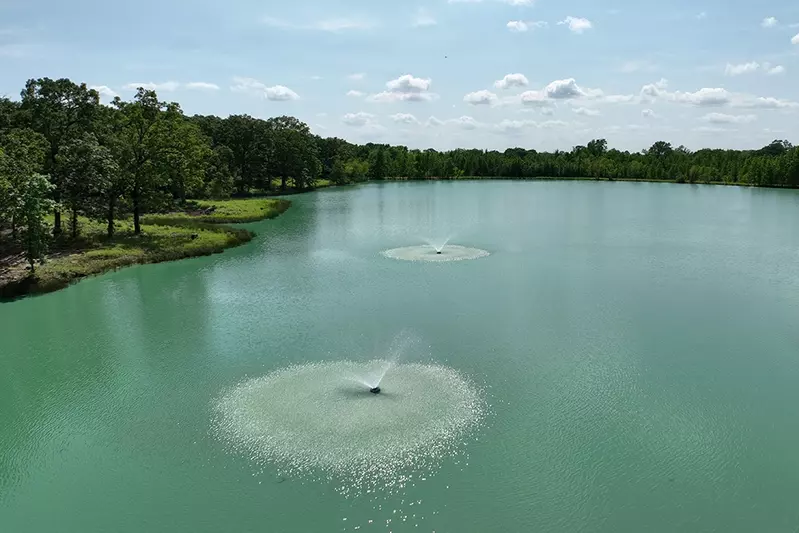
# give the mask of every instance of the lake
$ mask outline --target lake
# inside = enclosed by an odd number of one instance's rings
[[[253,242],[216,256],[126,269],[80,282],[58,293],[0,304],[0,530],[10,532],[325,532],[329,531],[542,532],[794,532],[799,523],[799,192],[745,188],[641,183],[468,181],[370,184],[293,196],[293,208],[276,220],[248,225],[259,234]],[[219,418],[245,411],[219,413],[220,398],[249,380],[286,389],[256,403],[273,424],[292,424],[302,433],[244,446],[218,432]],[[335,368],[398,356],[396,368],[386,371],[384,397],[364,395],[328,419],[326,401],[338,402]],[[381,252],[449,237],[452,244],[483,249],[491,255],[470,260],[435,263],[392,259]],[[367,463],[405,444],[415,430],[416,455],[376,474],[369,489],[354,486],[347,470],[364,442]],[[448,410],[465,388],[483,405],[478,415],[444,435],[432,435],[441,422],[470,413]],[[327,400],[314,403],[317,383]],[[258,427],[237,419],[243,432]],[[303,468],[286,468],[298,456]],[[434,440],[447,441],[432,454]]]

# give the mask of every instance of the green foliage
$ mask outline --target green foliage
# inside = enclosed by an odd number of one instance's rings
[[[251,199],[221,200],[200,200],[191,203],[195,205],[188,206],[189,211],[181,213],[173,213],[166,215],[150,215],[144,218],[144,224],[153,224],[172,225],[190,220],[208,223],[243,223],[275,218],[290,208],[291,202],[280,199],[271,199],[253,198]]]
[[[32,174],[23,179],[19,188],[17,202],[21,220],[24,224],[22,234],[25,256],[30,266],[32,273],[35,269],[35,261],[42,259],[47,247],[49,237],[46,224],[46,215],[54,209],[54,203],[49,197],[53,187],[46,177],[40,174]]]

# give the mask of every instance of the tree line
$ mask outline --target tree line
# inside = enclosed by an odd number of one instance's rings
[[[0,98],[0,249],[17,247],[25,252],[32,269],[51,239],[77,239],[80,216],[105,222],[109,239],[115,234],[115,221],[131,216],[135,234],[140,234],[143,214],[180,208],[189,198],[224,197],[313,188],[321,179],[336,184],[356,183],[370,179],[402,178],[415,179],[473,177],[522,178],[583,178],[669,180],[681,182],[717,182],[763,186],[799,187],[799,149],[780,139],[759,150],[700,150],[695,152],[661,141],[638,153],[610,149],[603,138],[567,151],[543,152],[522,148],[494,151],[460,149],[444,152],[378,144],[357,145],[338,138],[323,138],[313,134],[307,124],[287,115],[265,120],[245,115],[217,116],[186,116],[178,103],[161,101],[156,92],[140,88],[130,102],[116,97],[110,105],[101,105],[98,92],[68,79],[29,79],[18,100]]]

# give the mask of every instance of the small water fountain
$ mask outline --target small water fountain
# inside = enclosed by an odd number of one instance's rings
[[[340,492],[354,493],[401,489],[408,472],[433,472],[443,457],[458,452],[466,434],[480,424],[486,412],[481,388],[456,371],[442,365],[398,362],[405,347],[401,342],[390,359],[365,362],[345,361],[321,362],[293,365],[241,383],[221,395],[213,404],[215,433],[235,452],[245,454],[263,468],[274,468],[281,477],[311,476],[317,479],[336,479]]]
[[[388,258],[401,260],[412,261],[444,262],[465,260],[481,258],[490,255],[487,251],[475,248],[471,248],[452,244],[449,244],[451,237],[441,240],[424,239],[428,245],[413,246],[388,250],[381,253]]]

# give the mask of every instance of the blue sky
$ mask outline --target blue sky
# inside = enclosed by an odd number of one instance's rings
[[[163,99],[179,101],[188,114],[250,114],[261,118],[289,113],[307,122],[320,135],[341,137],[357,142],[383,142],[444,149],[459,147],[498,149],[515,146],[544,150],[565,149],[602,136],[614,147],[638,151],[659,139],[697,149],[703,147],[754,148],[781,137],[799,144],[799,2],[724,0],[654,2],[649,0],[417,0],[312,0],[276,1],[144,0],[116,4],[105,1],[0,0],[0,94],[16,98],[28,77],[66,77],[102,88],[106,102],[113,93],[129,99],[136,84],[153,84]]]

